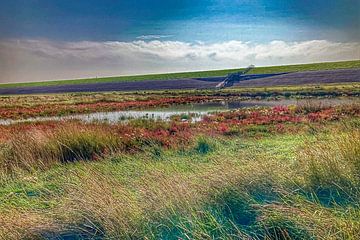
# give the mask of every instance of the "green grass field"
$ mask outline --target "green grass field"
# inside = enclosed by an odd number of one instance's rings
[[[189,78],[212,77],[220,76],[224,76],[230,73],[235,72],[242,69],[227,69],[225,70],[202,71],[198,72],[184,72],[178,73],[158,74],[145,75],[125,76],[113,77],[95,78],[85,79],[65,80],[61,80],[40,82],[22,83],[12,83],[0,84],[0,88],[20,87],[31,86],[48,86],[68,84],[76,84],[93,83],[108,82],[131,81],[158,80]],[[264,67],[256,67],[255,69],[251,70],[250,74],[262,74],[269,73],[290,72],[303,71],[326,70],[338,69],[353,68],[360,68],[360,60],[353,61],[336,62],[316,63],[311,64],[291,65],[278,66]]]
[[[190,147],[183,150],[167,150],[154,145],[144,145],[145,150],[137,154],[120,154],[97,161],[56,164],[44,170],[36,169],[36,162],[28,162],[35,167],[28,172],[18,167],[14,175],[2,175],[0,179],[0,239],[48,239],[66,237],[73,239],[249,239],[355,239],[360,228],[359,209],[359,177],[356,171],[359,163],[359,143],[358,120],[339,123],[329,123],[321,127],[307,126],[301,134],[292,133],[271,135],[263,126],[253,126],[247,130],[248,134],[221,138],[200,137]],[[91,137],[85,133],[66,136],[69,140],[81,137],[68,146],[75,151],[83,151],[96,145]],[[40,141],[27,150],[25,145],[18,145],[26,152],[17,155],[38,154],[44,156],[48,153]],[[337,136],[332,136],[331,131],[342,132]],[[43,152],[35,153],[37,148]]]

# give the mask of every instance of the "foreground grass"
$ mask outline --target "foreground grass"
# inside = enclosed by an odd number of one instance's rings
[[[186,72],[178,73],[158,74],[145,75],[127,76],[111,77],[99,78],[83,79],[69,80],[62,80],[42,82],[20,83],[16,83],[0,84],[0,88],[20,87],[41,86],[49,86],[69,84],[99,83],[108,82],[136,81],[153,80],[161,80],[174,79],[189,78],[212,77],[225,76],[230,73],[239,71],[244,69],[228,69],[224,70],[203,71],[199,72]],[[271,73],[290,72],[305,71],[324,70],[328,70],[350,68],[360,68],[360,60],[353,61],[335,62],[315,63],[311,64],[291,65],[278,66],[264,67],[258,67],[252,70],[251,70],[250,74],[260,74]]]
[[[264,125],[250,125],[242,132],[228,132],[223,136],[212,137],[198,136],[183,147],[167,149],[156,144],[143,145],[136,154],[122,151],[88,161],[81,161],[89,149],[96,153],[103,142],[114,145],[113,139],[104,139],[104,133],[96,129],[95,135],[55,135],[70,151],[63,149],[69,162],[54,162],[47,168],[31,168],[20,166],[10,174],[3,171],[0,180],[0,237],[5,239],[34,238],[44,239],[48,238],[109,239],[288,239],[356,239],[360,231],[360,180],[359,175],[360,145],[359,118],[352,118],[336,122],[322,122],[318,124],[289,124],[288,131],[269,132]],[[14,148],[15,159],[22,159],[24,147],[31,146],[32,142],[24,142]],[[30,156],[43,156],[50,153],[31,148]],[[38,136],[37,142],[39,146],[47,140]],[[153,123],[146,127],[157,128]]]

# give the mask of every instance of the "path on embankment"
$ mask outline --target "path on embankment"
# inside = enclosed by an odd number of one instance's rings
[[[133,81],[110,82],[81,84],[69,84],[49,86],[18,87],[6,88],[0,88],[0,95],[11,94],[24,94],[47,93],[83,92],[116,91],[135,91],[158,90],[191,89],[208,89],[215,88],[216,85],[224,79],[224,77],[211,77],[207,78],[193,78],[166,80],[155,80]],[[242,80],[234,85],[238,87],[262,87],[288,85],[319,84],[330,83],[339,83],[360,82],[360,69],[341,69],[337,70],[311,71],[301,72],[270,74],[253,74],[245,75]]]

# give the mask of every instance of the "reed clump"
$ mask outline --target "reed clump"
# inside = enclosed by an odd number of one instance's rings
[[[60,128],[50,132],[41,131],[35,132],[30,132],[14,134],[10,140],[2,144],[0,151],[0,168],[2,172],[12,172],[18,169],[28,170],[41,169],[45,169],[53,165],[61,163],[72,162],[82,160],[95,160],[104,156],[121,148],[122,144],[119,140],[107,132],[99,129],[84,128],[80,129],[69,126],[66,128]]]

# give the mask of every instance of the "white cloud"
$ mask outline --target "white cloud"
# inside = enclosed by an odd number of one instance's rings
[[[251,64],[259,66],[328,61],[360,59],[360,43],[344,43],[319,40],[296,42],[273,41],[265,44],[258,44],[249,42],[233,41],[214,43],[191,43],[176,41],[162,41],[158,40],[146,41],[141,40],[130,42],[119,42],[115,41],[99,42],[82,41],[78,42],[59,42],[44,40],[10,40],[0,42],[0,69],[1,73],[0,82],[31,81],[119,75],[202,70],[241,67]]]
[[[138,38],[136,39],[147,40],[151,40],[155,39],[168,38],[172,37],[174,35],[142,35],[135,38]]]

